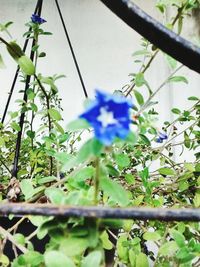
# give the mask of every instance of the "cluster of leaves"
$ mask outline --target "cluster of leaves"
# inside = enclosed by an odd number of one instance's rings
[[[41,29],[39,24],[30,22],[25,36],[36,41],[32,49],[36,54],[36,59],[34,63],[30,62],[16,43],[12,42],[7,42],[8,51],[15,59],[21,68],[22,84],[26,83],[27,76],[32,75],[32,79],[26,92],[27,100],[18,100],[19,106],[18,110],[9,114],[9,121],[0,124],[0,170],[1,178],[0,193],[2,204],[9,195],[10,201],[19,201],[49,203],[57,205],[75,205],[80,206],[101,205],[113,207],[160,207],[171,208],[200,207],[200,154],[198,150],[200,143],[199,119],[200,109],[200,101],[198,97],[192,96],[187,99],[193,104],[186,110],[173,107],[172,112],[175,117],[171,122],[165,121],[161,130],[157,130],[156,123],[158,113],[154,96],[168,83],[188,82],[184,76],[175,75],[180,68],[175,60],[165,55],[168,62],[172,69],[172,74],[154,91],[145,77],[145,72],[151,65],[159,50],[151,45],[147,40],[142,39],[142,49],[134,53],[135,63],[140,64],[139,72],[131,74],[131,81],[120,93],[131,96],[134,101],[134,106],[131,112],[133,130],[125,140],[116,139],[112,146],[106,147],[94,138],[89,139],[82,145],[84,133],[90,133],[91,129],[86,121],[79,119],[69,124],[66,129],[62,127],[61,102],[55,81],[63,76],[54,75],[50,77],[44,77],[37,73],[37,60],[46,56],[38,44],[40,35],[50,35]],[[167,222],[152,221],[96,219],[76,218],[59,218],[36,216],[27,216],[31,223],[37,228],[29,237],[17,232],[18,227],[24,218],[7,231],[9,235],[0,229],[1,240],[4,245],[6,238],[13,243],[16,255],[12,263],[13,267],[27,266],[34,267],[42,266],[51,267],[63,266],[72,267],[102,267],[112,260],[114,266],[142,267],[152,266],[163,267],[182,266],[180,267],[199,266],[200,248],[199,223]],[[180,34],[182,28],[181,21],[188,12],[198,7],[199,1],[189,0],[172,1],[168,0],[159,0],[157,5],[161,12],[165,12],[168,5],[174,5],[177,9],[177,16],[170,21],[171,29],[178,21]],[[15,155],[16,136],[22,130],[22,135],[18,172],[14,182],[10,182],[12,175],[12,166]],[[175,146],[180,146],[182,150],[181,154],[192,151],[195,159],[190,162],[177,162],[173,158]],[[42,242],[48,235],[44,253],[36,251],[32,239],[35,235]],[[11,264],[9,258],[1,250],[0,257],[1,266],[7,266]],[[157,146],[156,141],[160,131],[167,133],[168,139]],[[20,114],[25,113],[25,121],[23,129],[19,126]],[[8,31],[9,24],[0,25],[0,31]],[[37,119],[41,119],[41,124],[37,127]],[[22,254],[18,256],[16,249],[21,250]],[[143,93],[142,89],[147,90],[147,95]],[[182,139],[175,143],[177,137]],[[16,188],[13,197],[11,193]]]

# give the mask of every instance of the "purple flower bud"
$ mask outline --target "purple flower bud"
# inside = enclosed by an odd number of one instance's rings
[[[34,14],[32,14],[31,19],[33,23],[41,24],[46,22],[46,20],[42,18],[38,15]]]

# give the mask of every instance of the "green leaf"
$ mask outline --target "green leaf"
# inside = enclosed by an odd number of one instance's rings
[[[86,238],[82,238],[71,237],[67,238],[62,240],[64,241],[60,242],[60,250],[66,255],[72,257],[78,255],[80,255],[88,248],[89,244],[87,239]]]
[[[146,255],[143,253],[139,253],[136,258],[136,266],[139,267],[149,267],[148,259]]]
[[[143,234],[143,238],[146,240],[151,241],[157,241],[161,239],[161,237],[159,233],[157,232],[146,232]]]
[[[170,241],[166,243],[161,246],[158,253],[163,256],[167,256],[169,257],[174,255],[178,249],[177,243],[174,241]]]
[[[174,76],[168,79],[170,80],[167,81],[172,82],[183,82],[187,84],[188,84],[188,80],[183,76]]]
[[[171,232],[170,230],[170,234],[176,242],[177,244],[180,248],[185,246],[186,245],[185,242],[185,236],[184,238],[183,234],[176,230],[172,230]]]
[[[124,246],[124,242],[127,242],[127,234],[124,234],[120,235],[120,236],[117,241],[117,253],[120,259],[124,261],[122,262],[127,262],[128,258],[128,247]]]
[[[145,50],[139,50],[135,52],[131,55],[134,56],[139,56],[143,55],[147,56],[151,56],[151,53],[149,51]]]
[[[103,232],[100,237],[101,240],[103,244],[103,248],[107,250],[111,250],[113,248],[113,244],[112,243],[109,239],[109,236],[106,230],[104,231]]]
[[[177,64],[177,61],[173,58],[170,56],[166,54],[165,53],[165,57],[166,59],[168,64],[172,70],[176,68]]]
[[[7,45],[7,49],[12,58],[17,61],[18,59],[24,55],[24,53],[20,47],[16,42],[11,42]]]
[[[12,129],[18,132],[22,129],[21,128],[18,123],[14,122],[13,121],[10,125]]]
[[[20,186],[21,190],[25,197],[25,201],[26,200],[32,197],[34,193],[34,190],[32,182],[30,179],[24,179],[20,182]]]
[[[16,243],[21,245],[25,245],[26,240],[25,239],[24,235],[23,235],[19,233],[18,233],[13,236],[15,241],[16,241]]]
[[[53,122],[58,132],[60,132],[63,136],[65,133],[65,132],[62,126],[56,121]]]
[[[94,173],[94,169],[95,171],[94,167],[90,166],[86,167],[82,169],[73,176],[73,180],[74,179],[77,181],[84,181],[93,177]]]
[[[70,122],[67,126],[67,131],[76,132],[74,131],[79,131],[84,129],[88,129],[90,126],[89,124],[86,120],[82,119],[77,119],[77,120]]]
[[[146,82],[144,78],[144,74],[142,73],[138,73],[135,77],[135,81],[134,79],[135,84],[137,87],[141,87],[142,85],[146,84]]]
[[[5,142],[3,137],[0,136],[0,147],[4,147],[5,146]]]
[[[51,118],[57,121],[58,121],[62,120],[62,116],[61,115],[56,109],[52,108],[48,110],[48,112]]]
[[[199,98],[195,96],[191,96],[187,99],[193,101],[198,101],[199,99]]]
[[[100,267],[101,264],[102,254],[100,251],[94,251],[90,253],[85,257],[84,256],[82,263],[81,262],[81,267]]]
[[[116,164],[120,167],[124,168],[129,166],[130,164],[130,160],[127,154],[121,153],[119,154],[115,154],[115,156]]]
[[[143,105],[144,103],[144,99],[141,93],[140,93],[136,90],[134,90],[134,94],[139,105]]]
[[[135,183],[135,177],[131,174],[125,174],[125,177],[124,175],[126,182],[130,185],[131,185]]]
[[[110,179],[105,176],[101,176],[103,177],[100,177],[100,186],[104,193],[110,197],[115,201],[122,206],[127,206],[129,202],[128,194],[126,190],[119,184],[115,181]]]
[[[27,75],[34,75],[35,73],[35,67],[32,61],[31,60],[31,59],[24,55],[25,56],[21,56],[17,61],[22,71]]]
[[[0,68],[5,68],[5,65],[2,57],[0,53]]]
[[[175,175],[175,171],[169,168],[162,168],[158,169],[159,174],[163,175],[167,175],[165,176],[170,175]]]
[[[52,182],[57,180],[58,179],[54,176],[48,176],[46,177],[40,178],[38,181],[39,184],[43,184]]]
[[[48,188],[45,190],[45,194],[50,200],[53,204],[62,204],[64,197],[65,199],[65,194],[61,189],[55,188]]]
[[[151,144],[151,143],[149,139],[144,135],[143,134],[139,134],[139,136],[144,144],[148,145],[149,147]]]
[[[171,111],[175,114],[181,114],[181,111],[177,108],[173,108]]]
[[[0,260],[1,266],[6,267],[8,267],[10,263],[9,258],[5,255],[1,253],[0,258]]]
[[[59,251],[48,251],[44,253],[45,265],[47,267],[76,267],[72,260],[63,253]]]

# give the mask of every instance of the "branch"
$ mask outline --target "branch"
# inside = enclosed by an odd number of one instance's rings
[[[28,250],[23,246],[17,243],[14,238],[10,233],[0,226],[0,234],[4,236],[4,238],[8,239],[11,243],[15,245],[20,251],[24,253],[24,254],[28,252]]]

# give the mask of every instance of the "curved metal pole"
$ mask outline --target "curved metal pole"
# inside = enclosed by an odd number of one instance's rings
[[[200,48],[199,48],[190,42],[171,31],[140,9],[139,7],[129,0],[99,0],[104,4],[127,24],[157,47],[177,60],[196,72],[200,73]]]

